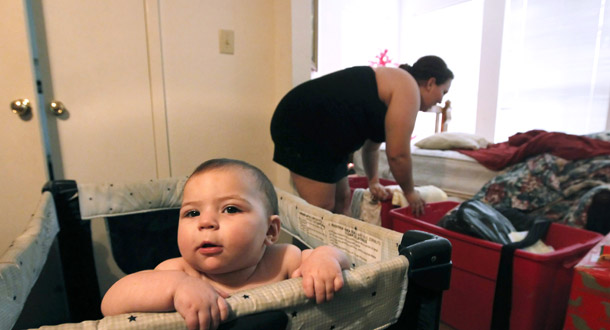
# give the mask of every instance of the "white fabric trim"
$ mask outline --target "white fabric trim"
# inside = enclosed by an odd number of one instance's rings
[[[32,216],[24,232],[15,239],[0,258],[0,329],[11,329],[17,320],[30,292],[36,281],[45,263],[51,246],[59,230],[59,226],[54,203],[51,193],[45,191],[41,196],[38,207]]]
[[[83,184],[77,183],[80,210],[82,219],[90,219],[98,217],[104,217],[133,214],[138,213],[145,213],[151,211],[180,208],[183,188],[187,178],[179,178],[163,179],[129,183],[87,184]]]

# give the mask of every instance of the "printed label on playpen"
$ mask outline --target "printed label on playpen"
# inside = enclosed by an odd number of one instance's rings
[[[299,225],[301,233],[312,237],[323,242],[326,241],[326,235],[325,226],[324,222],[322,218],[299,210]]]
[[[365,263],[377,261],[381,260],[381,250],[382,244],[381,240],[369,234],[359,231],[357,227],[343,225],[343,224],[326,221],[321,217],[316,216],[300,211],[299,214],[300,220],[299,222],[302,233],[324,242],[327,242],[353,255]]]
[[[327,233],[330,243],[341,249],[352,253],[356,257],[367,263],[381,260],[381,240],[380,240],[369,234],[359,231],[358,228],[336,223],[330,223],[328,227]]]

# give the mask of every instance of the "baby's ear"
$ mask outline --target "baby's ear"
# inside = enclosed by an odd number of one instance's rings
[[[265,240],[265,245],[269,246],[270,245],[274,244],[279,239],[280,231],[280,219],[278,215],[272,215],[269,219],[269,224]]]

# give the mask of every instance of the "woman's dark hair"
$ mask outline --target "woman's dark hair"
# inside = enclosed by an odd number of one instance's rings
[[[258,168],[246,162],[239,160],[223,158],[218,159],[211,159],[201,164],[195,169],[191,175],[191,177],[197,174],[200,174],[215,169],[221,169],[231,167],[237,167],[248,171],[255,176],[254,177],[259,185],[259,188],[265,197],[265,201],[268,212],[272,215],[278,215],[279,211],[277,194],[273,185],[267,176]]]
[[[431,78],[435,78],[436,82],[436,85],[440,85],[444,83],[449,79],[453,79],[454,77],[452,71],[448,68],[446,63],[438,56],[429,55],[420,58],[411,66],[407,64],[403,64],[398,67],[410,73],[420,85],[423,84]]]

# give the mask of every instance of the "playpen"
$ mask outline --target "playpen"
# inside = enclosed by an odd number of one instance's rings
[[[151,268],[164,259],[177,256],[176,232],[182,189],[186,178],[117,184],[83,184],[72,181],[53,181],[45,185],[37,212],[33,215],[25,232],[16,239],[2,257],[0,265],[0,297],[3,307],[0,313],[0,328],[119,329],[184,329],[185,325],[179,313],[136,313],[105,317],[100,314],[100,304],[105,288],[100,273],[103,263],[112,263],[124,274]],[[410,231],[403,234],[318,208],[287,192],[277,189],[283,231],[305,246],[313,247],[323,244],[331,244],[345,251],[353,262],[351,269],[344,271],[345,286],[331,302],[318,305],[305,297],[298,278],[243,291],[228,298],[231,318],[220,327],[226,329],[250,328],[254,324],[275,328],[279,324],[287,328],[339,329],[343,328],[366,329],[396,328],[403,329],[438,329],[443,291],[448,289],[451,270],[451,246],[448,240],[422,231]],[[91,222],[95,220],[102,223],[110,244],[104,249],[92,237]],[[58,283],[51,291],[44,291],[45,283]]]

